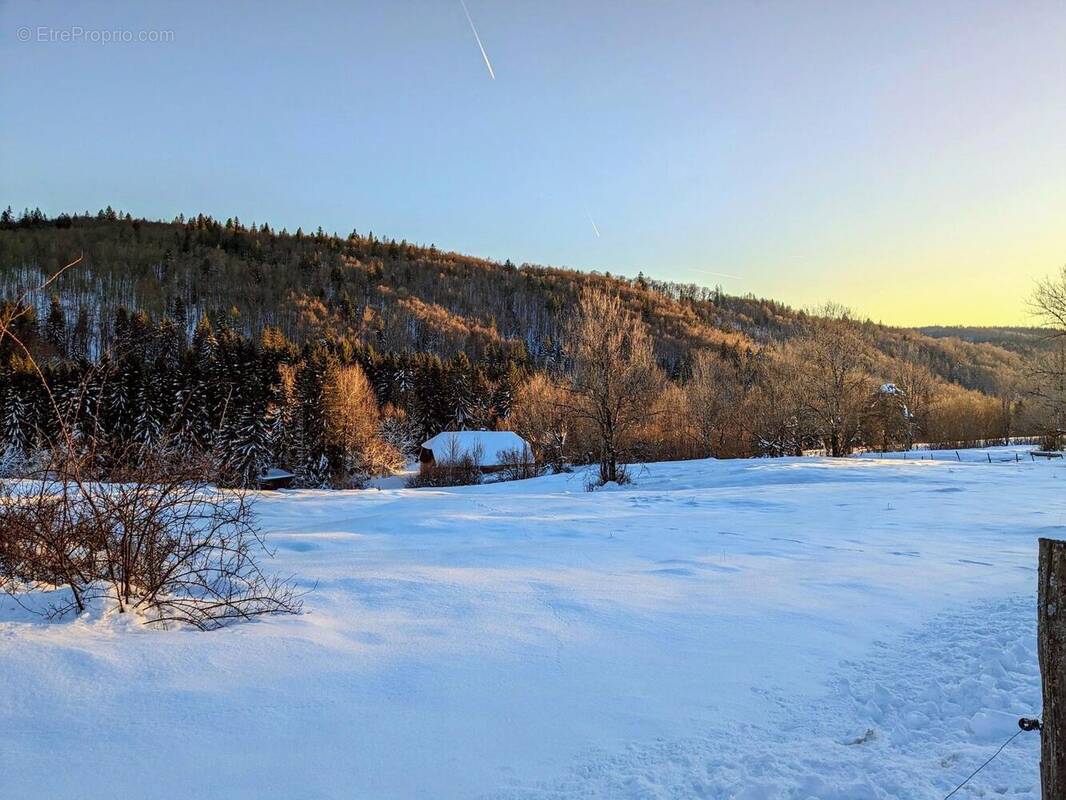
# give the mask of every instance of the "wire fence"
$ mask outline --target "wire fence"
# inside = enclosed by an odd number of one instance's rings
[[[911,449],[881,451],[875,450],[861,450],[854,453],[855,457],[869,459],[913,460],[922,461],[935,460],[939,461],[950,460],[965,463],[1027,463],[1063,459],[1064,451],[1047,451],[1042,448],[1044,441],[1041,437],[1012,437],[1008,439],[982,440],[962,442],[943,442],[915,444]],[[812,451],[811,455],[819,454]]]
[[[866,458],[875,458],[899,460],[939,460],[952,460],[962,463],[1025,463],[1061,459],[1063,454],[1038,451],[996,451],[982,450],[978,452],[962,450],[938,450],[928,452],[870,453],[861,454]]]
[[[1045,439],[1039,436],[1020,436],[1003,438],[960,440],[916,443],[911,446],[911,450],[959,450],[1032,445],[1041,445]]]

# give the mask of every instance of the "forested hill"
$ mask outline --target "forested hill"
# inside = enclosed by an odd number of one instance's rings
[[[978,344],[992,344],[1004,349],[1025,355],[1029,355],[1045,346],[1050,338],[1047,329],[1031,327],[936,326],[927,326],[916,329],[923,334],[937,339],[950,338]]]
[[[205,216],[164,222],[139,219],[107,209],[94,215],[63,215],[51,220],[39,212],[5,213],[0,221],[0,291],[9,300],[80,255],[84,260],[35,301],[42,320],[55,292],[72,327],[73,354],[94,355],[111,345],[117,309],[146,312],[153,319],[169,317],[191,330],[202,315],[253,334],[270,325],[298,343],[326,335],[367,344],[379,351],[432,352],[447,357],[464,350],[471,359],[501,358],[541,366],[561,357],[566,317],[583,285],[598,284],[621,293],[629,307],[640,312],[654,335],[660,361],[670,371],[680,373],[694,349],[746,352],[791,337],[803,324],[805,315],[773,300],[731,296],[700,286],[524,264],[501,263],[353,231],[350,235],[277,231],[267,225],[246,226],[236,219],[221,222]],[[968,342],[966,336],[943,336],[950,329],[908,330],[857,322],[888,376],[896,359],[922,362],[942,379],[990,394],[1021,366],[1018,351],[1002,338]]]

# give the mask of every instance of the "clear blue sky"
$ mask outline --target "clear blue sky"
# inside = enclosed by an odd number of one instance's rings
[[[397,0],[297,3],[229,2],[50,3],[0,2],[0,167],[3,204],[38,206],[51,213],[112,205],[150,218],[202,212],[280,227],[373,232],[484,256],[715,284],[803,305],[833,298],[877,319],[900,323],[1022,323],[1032,279],[1066,264],[1066,2],[772,2],[467,0],[497,77],[491,80],[458,0]],[[47,41],[79,27],[91,31],[171,31],[167,42]]]

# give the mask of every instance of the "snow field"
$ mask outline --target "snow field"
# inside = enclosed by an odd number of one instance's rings
[[[99,613],[56,625],[37,622],[9,602],[0,603],[0,796],[105,798],[124,785],[143,798],[611,797],[782,800],[942,797],[1015,731],[1017,717],[1040,714],[1035,645],[1036,538],[1061,535],[1060,463],[958,463],[953,460],[794,459],[652,464],[635,472],[635,485],[586,494],[581,474],[456,489],[264,494],[259,511],[277,557],[271,567],[313,589],[301,618],[276,618],[211,634],[151,630]],[[1022,734],[956,798],[1038,798],[1038,735]]]

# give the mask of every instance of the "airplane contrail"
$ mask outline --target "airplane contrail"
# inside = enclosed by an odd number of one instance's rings
[[[744,280],[741,276],[720,272],[700,269],[696,269],[692,271],[702,274],[716,276],[739,280]]]
[[[470,15],[466,5],[465,0],[460,0],[463,9],[476,41],[479,47],[489,74],[491,79],[495,80],[494,70],[475,26]]]
[[[597,225],[596,224],[587,208],[586,209],[586,215],[593,228],[595,234],[598,239],[601,235]]]

